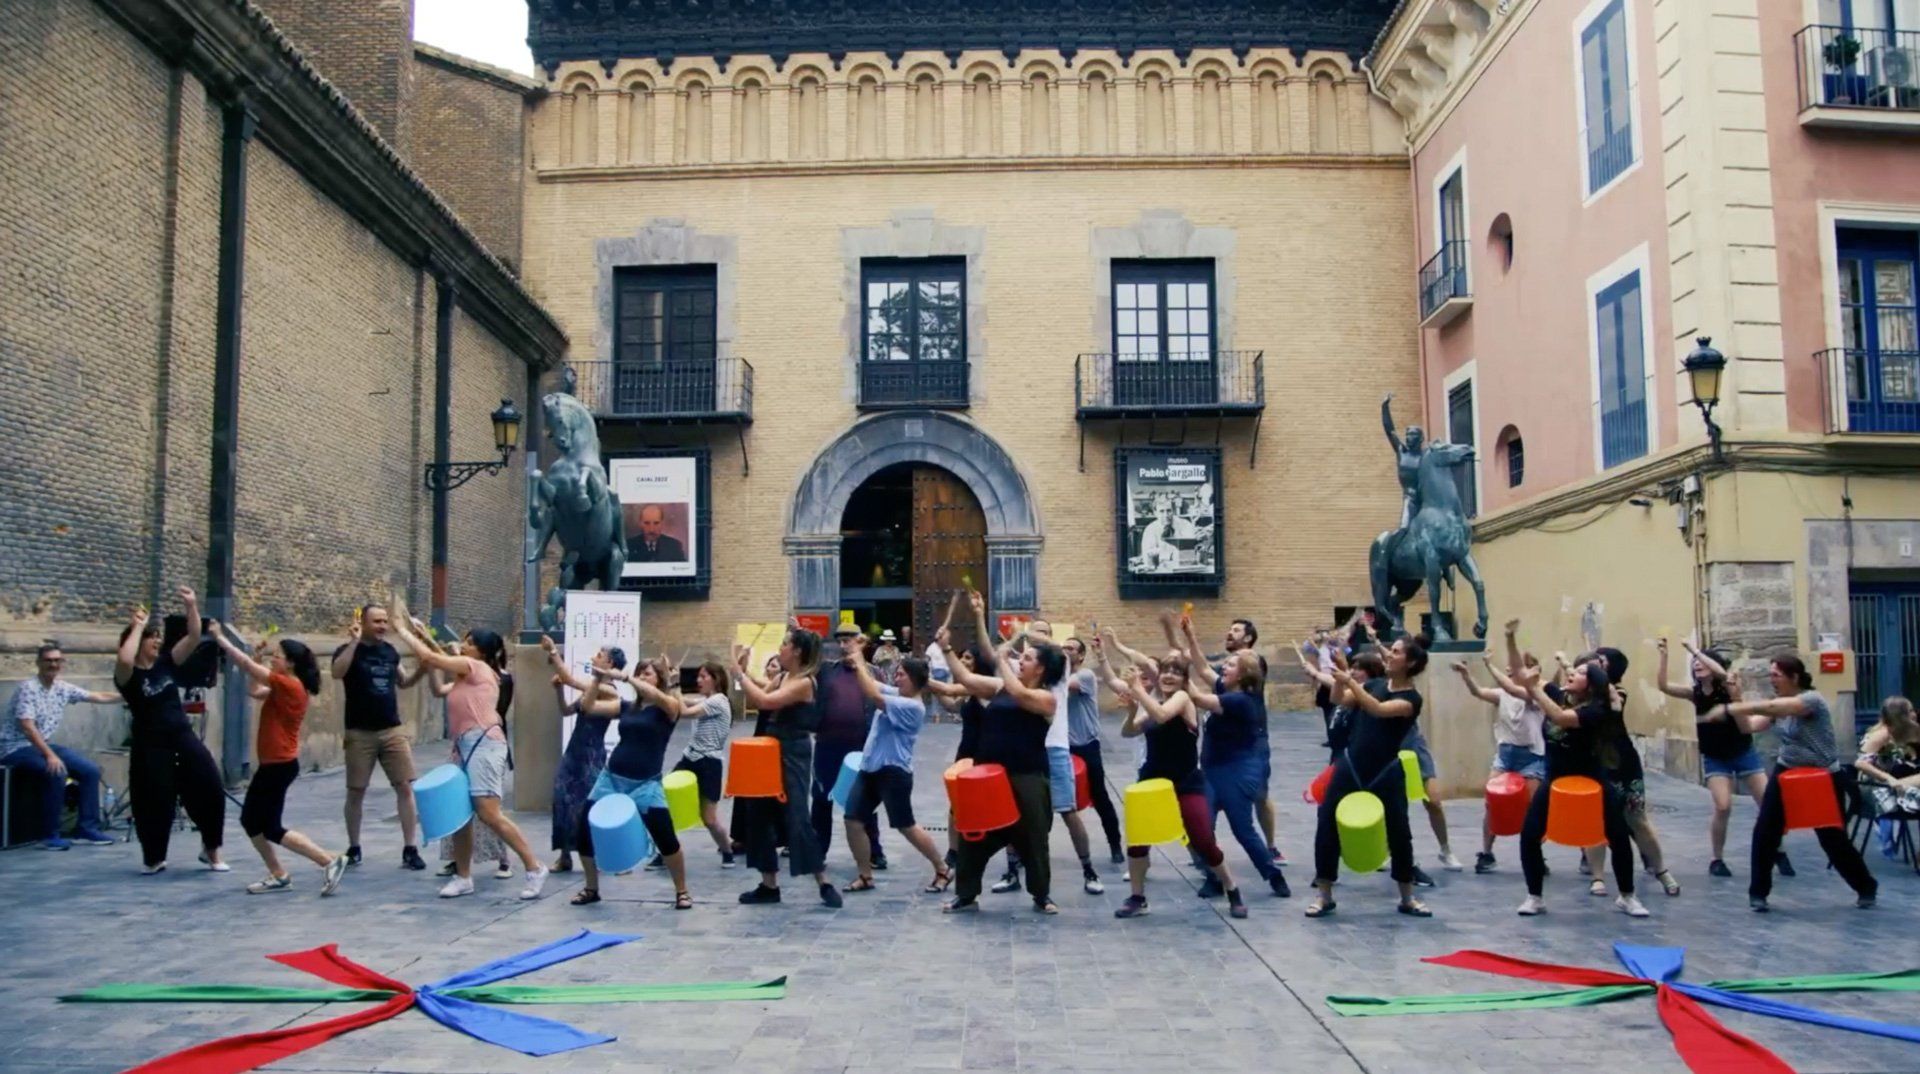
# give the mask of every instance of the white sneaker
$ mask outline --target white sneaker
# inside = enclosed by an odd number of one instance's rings
[[[223,873],[231,871],[231,866],[224,861],[214,861],[204,851],[198,857],[198,861],[210,871]]]
[[[496,879],[504,880],[511,879],[514,875],[512,867],[509,863],[498,863],[494,875]]]
[[[1538,896],[1528,895],[1516,912],[1521,916],[1535,916],[1545,912],[1545,907],[1542,898]]]
[[[1437,855],[1437,859],[1444,869],[1456,872],[1463,871],[1464,867],[1460,860],[1448,849],[1444,849]]]
[[[456,875],[439,890],[439,898],[454,898],[474,894],[475,887],[471,877],[462,878]]]
[[[1650,912],[1635,895],[1629,894],[1616,898],[1615,907],[1630,917],[1641,918],[1650,917]]]
[[[531,900],[539,898],[550,872],[547,868],[543,866],[526,874],[526,885],[520,894],[520,898],[524,900]]]
[[[1084,879],[1083,888],[1086,893],[1096,895],[1103,894],[1105,890],[1104,886],[1097,876],[1089,876]]]
[[[335,857],[325,866],[323,884],[320,890],[320,896],[330,896],[334,894],[346,872],[348,865],[347,859],[343,854]]]
[[[167,863],[163,861],[158,863],[149,865],[143,864],[140,871],[142,875],[155,875],[165,871],[167,867]]]

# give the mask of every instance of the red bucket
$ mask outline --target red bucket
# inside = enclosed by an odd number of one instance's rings
[[[1825,769],[1814,767],[1795,767],[1783,771],[1778,777],[1787,830],[1830,828],[1842,827],[1843,822],[1831,774]]]
[[[1312,782],[1302,795],[1303,801],[1314,804],[1322,802],[1329,787],[1334,773],[1334,766],[1328,765]]]
[[[997,764],[979,764],[961,771],[947,781],[951,796],[955,830],[967,841],[979,841],[989,832],[1014,825],[1019,819],[1019,811],[1005,769]]]
[[[1076,811],[1083,811],[1092,807],[1086,761],[1078,755],[1072,757],[1072,764],[1075,792]]]
[[[727,797],[773,797],[784,803],[786,799],[782,774],[780,745],[777,739],[767,736],[734,739],[730,744],[724,791]]]
[[[1527,782],[1521,775],[1511,772],[1501,772],[1489,779],[1486,785],[1485,806],[1491,832],[1495,837],[1508,837],[1520,834],[1530,802]]]

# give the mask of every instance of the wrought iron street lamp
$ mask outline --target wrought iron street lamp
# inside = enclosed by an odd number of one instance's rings
[[[499,460],[468,461],[426,464],[424,476],[426,488],[431,491],[449,491],[459,487],[481,473],[496,474],[505,468],[518,444],[522,416],[511,400],[503,398],[501,406],[490,414],[496,448],[500,454]]]
[[[1693,403],[1701,412],[1710,441],[1715,462],[1723,458],[1721,442],[1722,430],[1713,418],[1713,412],[1720,400],[1721,380],[1727,361],[1720,352],[1710,346],[1711,337],[1701,336],[1696,339],[1697,346],[1684,360],[1683,367],[1689,376]]]

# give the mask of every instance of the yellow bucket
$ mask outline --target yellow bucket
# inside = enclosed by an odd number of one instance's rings
[[[1125,831],[1127,843],[1134,846],[1145,846],[1175,842],[1186,843],[1187,839],[1174,787],[1170,780],[1159,778],[1136,782],[1124,791]]]
[[[676,831],[682,831],[701,826],[703,822],[700,813],[697,779],[692,771],[682,770],[669,773],[661,780],[673,826]]]
[[[1361,791],[1349,794],[1337,805],[1335,818],[1343,861],[1349,869],[1361,873],[1374,872],[1389,860],[1385,824],[1385,808],[1380,798],[1369,792]]]
[[[1398,755],[1405,774],[1406,786],[1406,796],[1409,803],[1425,801],[1427,797],[1416,753],[1411,750],[1401,750]]]

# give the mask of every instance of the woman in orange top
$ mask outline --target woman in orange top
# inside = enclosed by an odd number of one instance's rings
[[[256,746],[258,762],[241,809],[241,825],[268,869],[268,876],[247,886],[250,895],[286,891],[292,887],[292,876],[283,870],[274,847],[276,843],[314,862],[325,870],[320,895],[333,895],[346,871],[346,856],[325,851],[307,837],[282,826],[282,815],[288,790],[299,773],[300,731],[312,697],[319,693],[321,679],[317,662],[309,646],[287,637],[258,647],[259,660],[229,639],[216,620],[210,632],[227,655],[251,680],[250,696],[261,700]]]

